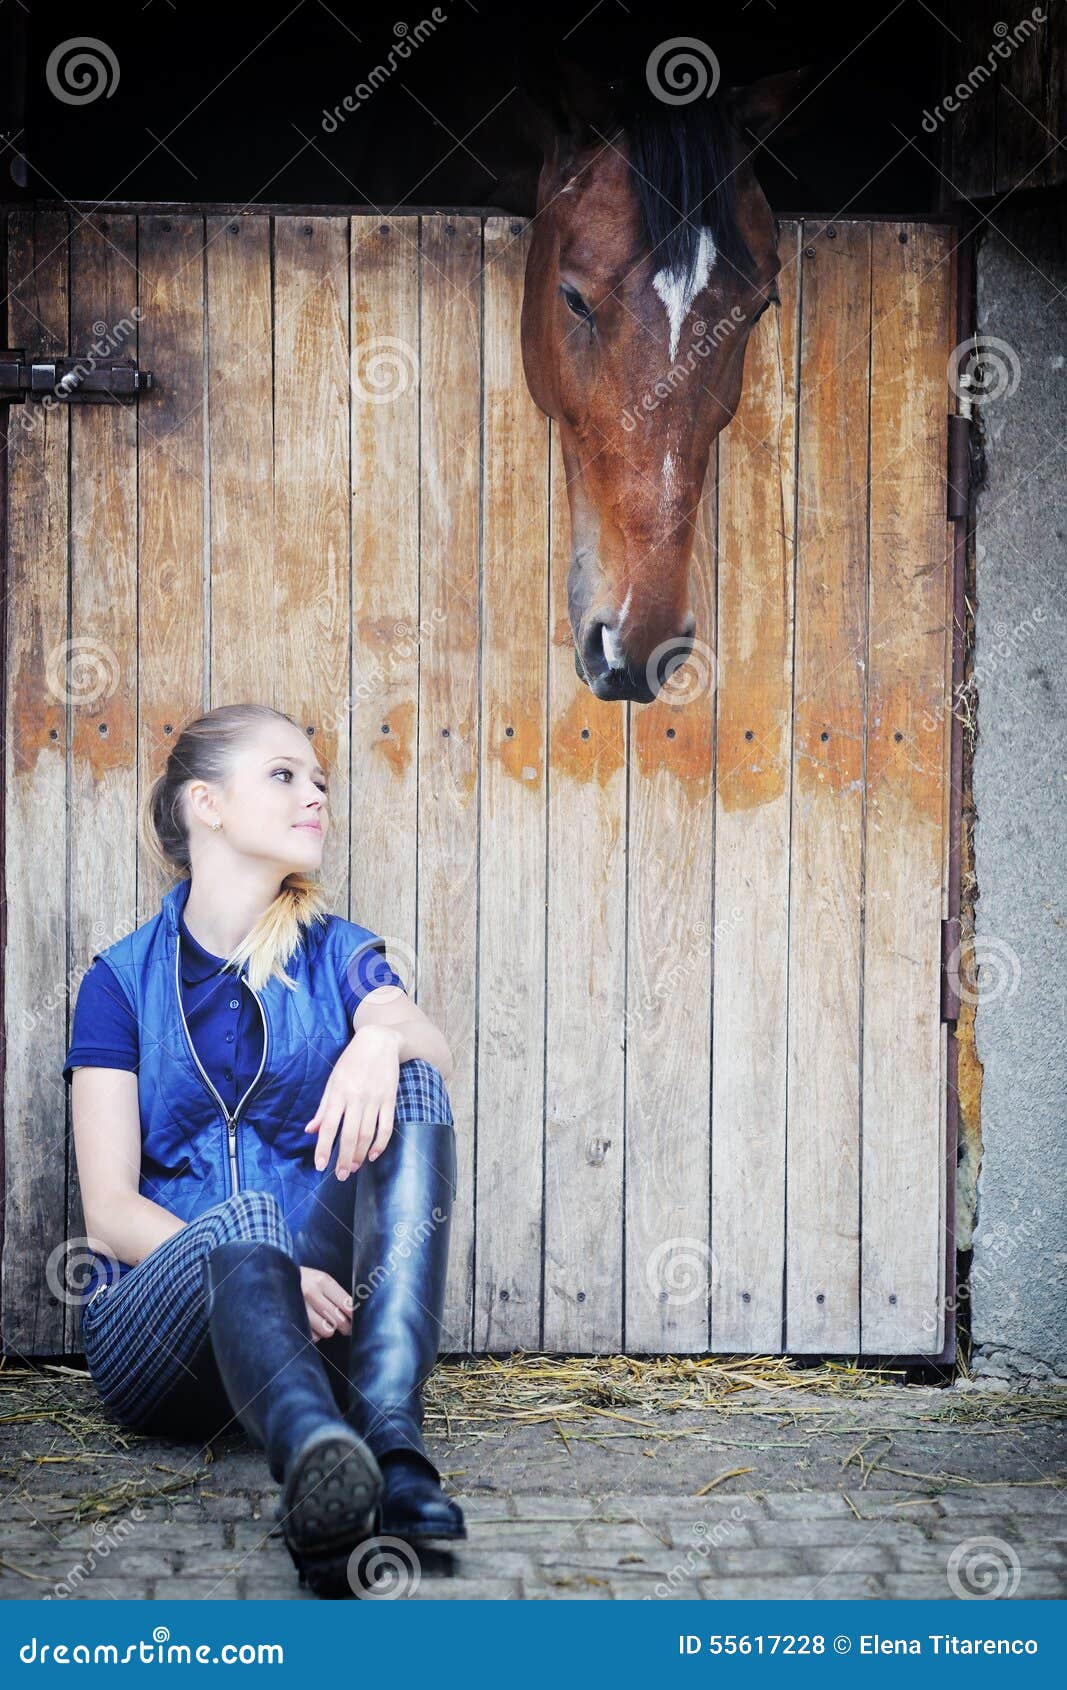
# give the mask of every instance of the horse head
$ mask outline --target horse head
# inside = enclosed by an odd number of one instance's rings
[[[748,155],[790,105],[801,71],[680,105],[658,98],[651,82],[635,97],[589,79],[571,64],[537,100],[542,158],[527,265],[522,316],[522,351],[527,384],[536,404],[559,425],[573,535],[567,599],[578,675],[599,698],[649,702],[692,649],[695,627],[687,589],[694,523],[712,442],[733,415],[739,401],[746,344],[754,323],[776,298],[777,250],[773,216]]]

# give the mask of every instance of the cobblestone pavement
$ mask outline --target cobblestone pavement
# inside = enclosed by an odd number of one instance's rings
[[[742,1409],[619,1414],[597,1409],[564,1424],[518,1424],[503,1417],[468,1435],[428,1436],[427,1444],[466,1515],[470,1539],[453,1551],[415,1555],[407,1546],[371,1545],[358,1576],[386,1595],[395,1576],[410,1599],[943,1598],[993,1594],[1023,1600],[1067,1595],[1067,1539],[1063,1490],[1063,1400],[969,1391],[887,1387],[844,1401],[807,1391],[751,1390]],[[279,1496],[260,1453],[235,1428],[205,1447],[126,1435],[101,1416],[91,1382],[76,1370],[0,1371],[0,1598],[316,1599],[300,1586],[274,1516]]]

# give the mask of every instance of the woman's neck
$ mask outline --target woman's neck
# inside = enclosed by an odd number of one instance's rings
[[[182,914],[186,926],[196,941],[212,955],[227,958],[244,939],[279,893],[281,883],[273,875],[257,880],[245,876],[237,883],[222,883],[202,877],[194,877]]]

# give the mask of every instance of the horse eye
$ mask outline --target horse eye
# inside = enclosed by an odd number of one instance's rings
[[[586,320],[592,316],[591,310],[580,293],[571,286],[563,284],[560,290],[569,309],[577,316]]]

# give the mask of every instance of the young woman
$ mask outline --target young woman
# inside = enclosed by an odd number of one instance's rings
[[[141,810],[141,835],[147,851],[176,879],[154,917],[96,955],[80,986],[64,1076],[71,1082],[76,1157],[93,1271],[81,1312],[88,1368],[110,1413],[133,1429],[204,1441],[237,1418],[266,1453],[273,1478],[284,1487],[279,1511],[286,1543],[302,1578],[321,1594],[345,1594],[349,1556],[368,1535],[381,1532],[415,1540],[466,1537],[464,1520],[423,1447],[421,1388],[438,1352],[456,1164],[454,1125],[446,1088],[453,1062],[443,1035],[407,997],[374,932],[327,912],[317,881],[327,825],[327,776],[293,718],[263,705],[239,704],[216,708],[185,726]]]

